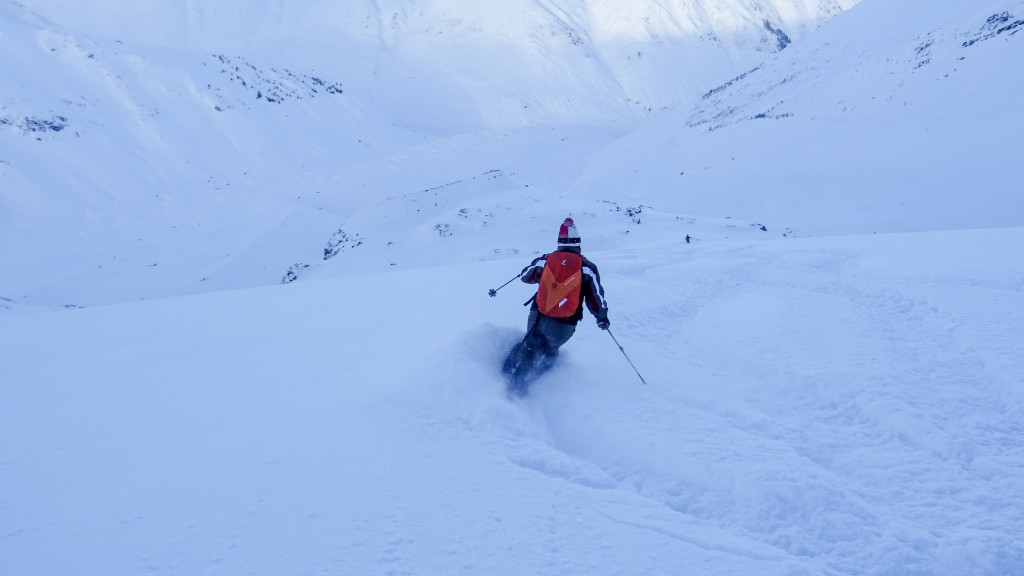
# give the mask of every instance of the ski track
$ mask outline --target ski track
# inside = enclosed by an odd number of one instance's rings
[[[462,352],[442,357],[478,359],[469,366],[455,359],[438,367],[438,374],[457,373],[462,377],[452,382],[474,382],[472,389],[460,384],[426,391],[410,410],[411,434],[434,434],[443,439],[457,430],[472,442],[490,442],[480,453],[494,454],[527,475],[539,474],[562,487],[554,491],[577,494],[554,506],[534,529],[542,548],[537,570],[546,573],[606,573],[609,565],[622,565],[622,547],[608,543],[586,553],[565,549],[579,540],[578,534],[569,538],[558,535],[565,518],[594,518],[593,538],[597,543],[606,540],[600,524],[608,522],[625,528],[645,545],[628,550],[644,558],[632,558],[635,573],[654,574],[686,569],[682,563],[664,567],[664,558],[649,551],[652,534],[667,547],[683,545],[702,550],[727,573],[743,573],[743,567],[788,564],[787,555],[745,538],[737,539],[727,531],[672,507],[641,489],[647,471],[606,463],[589,452],[588,446],[603,443],[613,456],[626,457],[624,445],[616,445],[604,428],[608,417],[593,398],[576,407],[594,383],[584,382],[562,387],[557,384],[571,379],[577,362],[572,351],[563,352],[556,367],[540,378],[526,398],[509,398],[496,368],[509,347],[523,335],[521,330],[487,327],[475,331],[454,345]],[[676,409],[666,406],[664,415],[643,417],[642,435],[677,434]],[[632,398],[632,410],[650,410],[649,395]],[[646,522],[635,512],[638,504],[648,510]],[[580,492],[588,493],[589,506],[578,505]],[[588,564],[579,564],[579,559],[592,556]],[[565,565],[567,558],[577,559],[573,565]],[[430,403],[429,407],[419,406],[419,401]]]
[[[494,448],[518,467],[592,491],[633,494],[672,514],[648,525],[601,512],[608,519],[704,548],[737,537],[742,543],[719,550],[805,573],[937,574],[1010,573],[1024,559],[1020,533],[1006,533],[986,519],[1009,515],[1019,527],[1024,494],[1016,477],[994,472],[1021,469],[1022,427],[1002,383],[985,369],[989,361],[1013,362],[1012,347],[984,352],[959,343],[959,333],[1002,325],[1001,320],[954,308],[964,290],[993,291],[964,282],[936,284],[858,274],[856,250],[762,252],[723,245],[712,250],[734,259],[715,271],[710,263],[681,250],[675,263],[635,270],[614,260],[600,261],[606,275],[613,269],[620,288],[643,282],[651,305],[643,309],[609,295],[614,331],[648,375],[649,387],[641,385],[620,357],[594,352],[602,336],[583,324],[554,369],[539,380],[528,398],[506,401],[494,368],[522,331],[492,328],[474,336],[472,356],[488,359],[476,367],[487,412],[473,415],[471,400],[459,418],[469,433],[494,432],[504,443]],[[998,291],[1010,306],[1020,304],[1020,291]],[[596,376],[607,369],[618,375],[615,384]],[[699,536],[709,530],[731,535],[708,540]],[[793,271],[812,266],[814,282]],[[694,279],[681,285],[660,281],[680,277]],[[455,399],[447,394],[440,407]]]

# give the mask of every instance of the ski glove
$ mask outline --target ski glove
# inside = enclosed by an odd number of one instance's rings
[[[606,317],[597,320],[597,324],[600,329],[604,330],[608,330],[610,323],[609,319]]]

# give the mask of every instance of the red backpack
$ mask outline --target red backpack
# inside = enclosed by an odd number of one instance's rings
[[[553,252],[547,257],[545,266],[542,273],[536,298],[538,309],[544,315],[555,318],[567,318],[573,316],[579,307],[583,276],[582,267],[582,256],[571,252]]]

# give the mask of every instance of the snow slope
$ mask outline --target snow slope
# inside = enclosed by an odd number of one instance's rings
[[[8,58],[0,80],[0,244],[0,564],[7,573],[645,574],[1024,575],[1022,333],[1024,322],[1024,227],[1014,180],[1020,80],[1008,72],[1021,56],[1024,5],[1018,0],[975,3],[865,0],[756,68],[678,110],[652,111],[651,121],[597,119],[467,129],[463,115],[438,107],[435,128],[405,126],[364,92],[354,99],[346,79],[295,64],[264,66],[259,39],[223,52],[160,38],[172,25],[119,41],[65,2],[0,2],[0,41]],[[508,400],[496,366],[523,331],[530,288],[514,281],[492,298],[485,296],[554,244],[556,227],[568,213],[577,219],[586,253],[602,269],[614,335],[650,385],[643,386],[611,339],[586,318],[554,367],[524,400]],[[322,21],[296,19],[286,3],[266,3],[266,39]],[[324,52],[298,42],[277,57],[324,58]],[[440,4],[376,2],[377,10],[424,8]],[[367,32],[365,47],[397,40]]]
[[[679,574],[694,569],[715,574],[1019,574],[1022,561],[1021,417],[1024,413],[1019,346],[1024,307],[1021,257],[989,253],[977,247],[1024,242],[1020,229],[739,242],[588,253],[602,267],[615,333],[650,385],[642,385],[607,337],[586,320],[554,369],[522,402],[506,400],[496,366],[523,324],[527,287],[513,284],[492,301],[484,293],[521,261],[457,265],[103,307],[8,314],[0,334],[4,381],[0,560],[15,574],[179,572],[379,574]]]

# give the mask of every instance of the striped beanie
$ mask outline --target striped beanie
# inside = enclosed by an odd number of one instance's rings
[[[579,234],[572,218],[566,218],[560,227],[558,238],[558,247],[579,247],[581,242]]]

